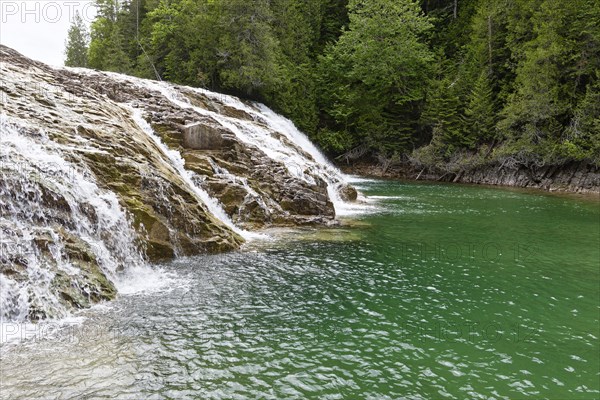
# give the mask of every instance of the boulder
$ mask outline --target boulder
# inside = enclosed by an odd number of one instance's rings
[[[357,200],[358,194],[357,190],[353,187],[349,185],[342,185],[338,190],[340,197],[343,201],[347,201],[352,202]]]
[[[183,127],[183,147],[187,149],[200,150],[221,150],[226,142],[223,137],[224,129],[205,123],[192,123],[194,124],[187,125]]]

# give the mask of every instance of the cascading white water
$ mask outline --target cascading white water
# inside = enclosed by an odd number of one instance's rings
[[[285,143],[273,133],[286,133],[277,131],[274,126],[264,125],[250,121],[242,121],[192,105],[187,98],[183,97],[172,87],[166,84],[151,82],[151,88],[159,91],[169,100],[181,108],[190,108],[202,115],[210,116],[233,133],[243,142],[257,147],[272,159],[283,163],[290,174],[311,184],[315,183],[314,178],[305,171],[316,170],[326,166],[310,160],[299,152],[303,148],[297,145],[293,140],[291,142],[296,145],[297,149]],[[203,94],[210,93],[213,98],[217,98],[224,103],[238,109],[256,115],[256,111],[246,106],[240,101],[233,97],[190,88]]]
[[[194,183],[194,173],[185,168],[185,162],[180,153],[176,150],[170,149],[163,143],[161,139],[143,117],[141,109],[132,109],[132,113],[133,119],[136,123],[154,142],[158,146],[162,153],[166,155],[170,161],[171,166],[175,169],[195,195],[196,195],[201,203],[205,204],[211,214],[212,214],[232,230],[247,240],[262,237],[265,237],[262,235],[244,230],[236,226],[225,212],[217,199],[213,198],[203,189]]]
[[[323,154],[310,140],[306,135],[299,131],[292,121],[278,114],[263,104],[257,103],[256,106],[274,129],[285,134],[292,142],[299,146],[304,151],[311,155],[316,162],[320,164],[322,173],[328,183],[328,194],[334,206],[337,216],[355,214],[364,210],[364,206],[359,204],[346,202],[341,199],[338,191],[341,185],[350,183],[348,177],[344,174],[327,159]]]
[[[87,123],[77,116],[83,105],[62,95],[58,85],[53,97],[55,116],[66,118],[76,131],[64,145],[53,141],[40,129],[14,116],[21,114],[14,109],[11,117],[3,116],[0,120],[0,263],[0,321],[23,321],[34,315],[60,319],[70,313],[56,289],[57,277],[80,286],[83,270],[77,260],[72,260],[73,246],[79,246],[74,253],[88,253],[95,263],[122,294],[145,288],[141,281],[158,282],[164,280],[147,267],[128,216],[119,203],[119,198],[115,193],[99,187],[81,152],[109,155],[112,146],[98,146],[91,137],[77,136],[78,125]],[[239,141],[260,149],[265,155],[285,166],[290,175],[311,185],[323,180],[328,184],[328,193],[338,215],[343,215],[347,205],[338,197],[338,188],[345,183],[345,178],[291,122],[258,103],[245,104],[237,98],[192,88],[178,88],[167,84],[108,73],[118,81],[126,81],[153,92],[159,92],[175,106],[192,110],[201,115],[210,117],[235,134]],[[202,186],[202,177],[187,169],[181,154],[167,146],[142,116],[143,110],[131,107],[131,118],[156,146],[161,154],[158,159],[183,181],[186,187],[213,216],[246,240],[264,236],[241,229],[234,224],[217,199],[210,196]],[[246,190],[248,205],[255,201],[263,210],[278,209],[277,201],[256,192],[245,177],[236,175],[214,163],[215,174]],[[186,96],[195,91],[213,100],[217,107],[231,107],[250,115],[250,119],[239,119],[194,106]],[[107,124],[114,112],[115,121],[121,121],[122,106],[112,102],[97,123]],[[115,138],[120,143],[126,143],[128,136]],[[77,70],[82,74],[95,75],[93,71]],[[33,111],[40,105],[26,103]],[[82,286],[75,288],[84,294],[87,289]],[[19,77],[17,69],[9,73]]]
[[[326,158],[309,139],[306,135],[299,131],[290,120],[276,113],[261,103],[253,103],[250,107],[235,97],[208,91],[203,89],[187,87],[187,90],[194,91],[214,101],[244,112],[253,117],[254,121],[242,120],[234,118],[193,105],[188,98],[168,83],[140,79],[117,74],[109,73],[114,78],[127,81],[137,86],[158,92],[178,107],[186,109],[192,109],[199,114],[211,117],[234,134],[243,142],[257,147],[273,160],[281,162],[292,176],[305,181],[310,184],[316,184],[313,175],[323,178],[327,184],[328,194],[338,216],[356,213],[363,207],[342,201],[338,193],[339,188],[347,183],[345,175],[331,163]],[[282,140],[281,133],[287,140]]]
[[[341,198],[338,191],[340,187],[348,183],[347,177],[324,156],[305,134],[298,130],[292,121],[276,113],[262,103],[252,103],[252,107],[235,97],[212,92],[199,88],[187,88],[215,101],[249,114],[254,118],[256,122],[239,120],[194,106],[186,99],[181,97],[172,87],[165,84],[152,82],[150,87],[159,91],[171,101],[183,108],[192,108],[199,113],[210,116],[234,133],[238,138],[244,142],[258,147],[272,159],[282,162],[287,168],[291,175],[304,180],[311,184],[315,183],[311,175],[305,173],[310,171],[321,177],[326,181],[328,194],[333,205],[337,216],[342,216],[360,213],[371,210],[364,204],[344,202]],[[273,133],[282,133],[290,143],[284,142]],[[311,157],[306,157],[305,152]]]
[[[66,248],[66,240],[78,240],[88,254],[92,254],[102,271],[119,288],[119,276],[130,268],[144,268],[145,262],[135,242],[136,235],[131,226],[114,193],[102,190],[96,184],[92,174],[85,170],[82,164],[75,164],[66,160],[60,145],[50,140],[44,132],[29,126],[22,120],[0,116],[0,211],[0,264],[13,269],[13,274],[0,274],[0,321],[23,321],[33,312],[50,318],[63,318],[69,313],[51,286],[53,281],[59,274],[69,278],[74,286],[78,283],[77,277],[81,272]]]
[[[265,105],[260,103],[252,103],[252,107],[247,105],[236,97],[215,93],[199,88],[189,88],[194,91],[226,105],[245,112],[251,115],[258,121],[265,123],[268,129],[258,124],[249,123],[232,129],[241,140],[257,146],[263,150],[274,159],[284,162],[290,173],[300,178],[306,179],[306,175],[302,172],[307,170],[316,171],[318,175],[324,178],[328,185],[328,195],[334,206],[337,216],[349,215],[365,211],[365,206],[360,204],[344,202],[338,192],[341,185],[348,184],[349,178],[330,162],[309,138],[296,127],[292,121],[275,112]],[[313,160],[311,160],[289,145],[274,137],[269,131],[281,133],[297,148],[311,156]],[[231,124],[226,117],[219,114],[211,113],[210,115],[219,120],[222,124],[231,129]],[[173,97],[171,93],[164,94],[169,97]]]

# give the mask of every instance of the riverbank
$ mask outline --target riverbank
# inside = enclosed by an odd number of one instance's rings
[[[573,162],[562,165],[551,165],[539,167],[517,167],[511,168],[493,163],[475,168],[462,170],[455,172],[441,171],[434,168],[424,168],[418,169],[408,163],[395,164],[385,169],[377,163],[359,162],[354,164],[338,165],[344,173],[376,178],[431,181],[476,184],[511,187],[538,189],[554,192],[578,193],[591,195],[600,194],[600,167],[586,162]]]

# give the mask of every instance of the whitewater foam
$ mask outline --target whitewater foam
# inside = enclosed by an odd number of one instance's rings
[[[77,288],[81,271],[76,261],[72,259],[66,246],[68,240],[78,240],[92,256],[108,279],[118,286],[121,272],[133,268],[149,268],[136,243],[136,234],[126,213],[121,207],[115,194],[99,188],[91,172],[85,169],[84,164],[68,161],[60,146],[48,138],[45,132],[38,130],[19,119],[0,115],[0,173],[0,198],[2,202],[2,214],[0,218],[0,261],[6,265],[27,265],[17,274],[26,275],[18,279],[6,274],[0,275],[0,321],[22,322],[28,319],[33,308],[43,316],[56,319],[64,318],[69,315],[69,311],[60,298],[53,285],[58,275],[70,281],[75,290],[87,290]],[[76,157],[74,153],[69,153],[69,159]]]
[[[179,152],[166,146],[152,128],[142,116],[142,110],[135,108],[131,108],[132,112],[132,117],[135,122],[154,142],[159,148],[163,154],[167,156],[170,161],[170,166],[174,168],[192,191],[207,208],[210,213],[222,222],[233,231],[241,236],[246,240],[250,240],[264,237],[264,235],[257,233],[247,231],[236,226],[224,210],[218,200],[212,197],[202,188],[194,183],[194,172],[185,168],[185,161]]]

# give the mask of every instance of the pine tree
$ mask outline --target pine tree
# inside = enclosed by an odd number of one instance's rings
[[[321,76],[319,83],[323,92],[320,102],[327,114],[346,130],[354,131],[361,140],[370,143],[378,151],[388,154],[407,146],[407,133],[414,132],[417,119],[416,104],[424,98],[427,79],[433,57],[424,39],[432,25],[422,13],[418,4],[410,0],[350,0],[349,5],[349,27],[342,34],[336,44],[328,47],[320,61]]]
[[[465,136],[470,138],[468,141],[472,143],[482,143],[492,141],[495,137],[495,111],[492,87],[489,77],[489,71],[482,71],[473,88],[465,112],[466,122],[465,126],[466,130]]]
[[[90,67],[98,69],[124,73],[130,72],[134,61],[126,53],[127,44],[124,36],[118,24],[119,6],[117,0],[96,0],[98,8],[98,14],[91,28],[91,41],[88,54]]]
[[[598,36],[589,33],[592,16],[599,8],[594,2],[585,0],[574,0],[563,2],[544,0],[534,9],[532,21],[534,38],[516,47],[512,51],[521,57],[516,71],[515,88],[503,113],[504,117],[500,124],[513,138],[525,137],[533,143],[550,142],[559,141],[572,118],[575,104],[585,95],[586,83],[592,79],[594,68],[598,68],[598,46],[600,45]]]
[[[66,57],[65,62],[65,66],[76,67],[88,67],[88,54],[89,36],[87,28],[78,12],[76,12],[70,28],[69,28],[67,40],[65,44],[65,53]]]
[[[561,153],[565,156],[578,160],[587,159],[593,160],[597,165],[600,165],[600,70],[596,72],[595,82],[588,84],[585,96],[576,109],[563,141],[560,146]]]
[[[216,3],[218,20],[216,28],[220,33],[216,50],[217,56],[219,86],[247,96],[258,96],[274,84],[278,77],[277,61],[280,54],[280,48],[270,24],[273,17],[268,0],[228,0]]]
[[[433,82],[428,92],[427,101],[427,105],[422,115],[421,121],[431,130],[432,144],[437,147],[445,154],[450,153],[456,149],[463,147],[469,147],[473,145],[474,141],[472,137],[465,135],[462,128],[463,120],[460,111],[460,100],[455,91],[455,86],[450,82],[448,78],[442,78]]]

